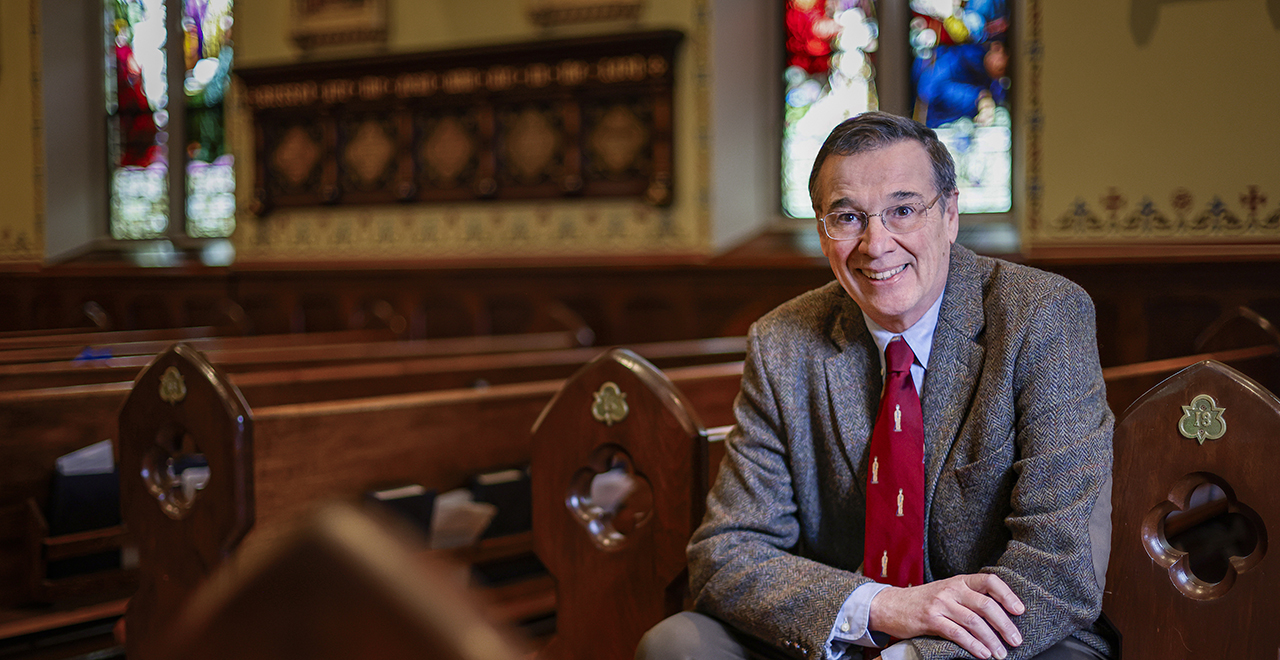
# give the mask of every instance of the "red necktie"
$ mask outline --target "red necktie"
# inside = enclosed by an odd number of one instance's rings
[[[871,438],[868,475],[864,569],[864,575],[877,581],[900,587],[917,586],[923,583],[924,498],[923,431],[921,404],[910,373],[914,355],[907,342],[895,336],[886,347],[885,358],[887,374],[882,401]]]

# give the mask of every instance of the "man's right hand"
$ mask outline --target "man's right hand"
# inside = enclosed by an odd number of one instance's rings
[[[1021,645],[1022,637],[1008,614],[1021,615],[1025,610],[1023,603],[1001,579],[991,574],[967,574],[908,588],[888,587],[879,592],[870,603],[869,629],[904,639],[927,635],[942,637],[954,642],[978,658],[1005,658],[1007,653],[1000,639],[1012,646]]]

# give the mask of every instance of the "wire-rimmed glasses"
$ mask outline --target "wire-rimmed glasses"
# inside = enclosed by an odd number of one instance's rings
[[[941,191],[929,204],[914,202],[894,205],[884,209],[880,212],[868,214],[862,211],[851,210],[837,211],[828,214],[820,219],[825,234],[833,240],[839,241],[856,239],[862,236],[866,230],[872,217],[879,216],[885,228],[890,232],[896,234],[910,233],[920,228],[927,218],[927,212],[936,205],[942,195]]]

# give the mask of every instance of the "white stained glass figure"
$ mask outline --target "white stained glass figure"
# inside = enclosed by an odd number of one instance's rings
[[[878,107],[873,68],[867,55],[878,49],[878,27],[872,0],[789,0],[787,4],[787,45],[789,65],[785,73],[784,110],[784,130],[782,152],[783,211],[794,217],[813,217],[808,190],[808,178],[816,154],[832,128],[845,119]]]
[[[105,6],[106,18],[107,103],[111,173],[111,232],[113,237],[123,239],[162,237],[168,225],[167,165],[168,161],[168,90],[166,81],[165,24],[166,9],[164,0],[107,0]]]

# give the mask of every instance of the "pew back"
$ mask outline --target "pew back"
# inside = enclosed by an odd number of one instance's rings
[[[286,522],[304,513],[320,500],[356,498],[372,489],[414,483],[441,491],[464,484],[472,475],[530,462],[530,428],[564,381],[553,380],[492,386],[484,389],[450,390],[327,402],[262,407],[254,411],[250,425],[253,441],[239,440],[225,422],[214,432],[194,439],[193,448],[209,457],[210,487],[229,469],[240,471],[231,483],[243,484],[249,495],[233,503],[199,493],[191,514],[182,520],[167,522],[156,515],[156,499],[136,485],[123,492],[127,525],[137,510],[152,518],[137,535],[165,535],[165,541],[146,541],[166,551],[143,553],[140,558],[144,584],[165,581],[165,594],[144,587],[132,600],[128,626],[131,656],[135,648],[134,625],[145,631],[156,628],[158,595],[170,602],[192,591],[220,560],[213,541],[235,543],[234,535],[217,528],[203,530],[220,519],[193,515],[202,507],[248,507],[249,514],[236,519],[252,521],[251,539],[269,539],[281,534]],[[674,368],[668,373],[696,407],[719,421],[728,417],[741,373],[741,363]],[[154,451],[156,431],[142,423],[150,412],[171,404],[155,401],[161,391],[150,385],[156,378],[148,368],[124,406],[143,412],[121,412],[121,442],[143,447],[121,451],[122,483],[139,482],[140,456]],[[200,397],[202,409],[232,409],[236,406],[219,402],[235,389],[220,375],[221,387],[190,388],[185,405]],[[217,370],[191,359],[187,365],[171,362],[183,372],[194,370],[203,375]],[[240,452],[218,444],[239,441]],[[216,467],[212,455],[236,457],[220,459]],[[141,645],[151,641],[143,631]],[[151,618],[136,624],[136,616]],[[169,353],[160,358],[170,365]]]
[[[536,553],[557,582],[557,631],[540,654],[544,658],[627,660],[646,629],[682,609],[686,590],[685,544],[702,517],[704,502],[694,494],[705,492],[708,456],[707,435],[693,406],[660,371],[634,353],[615,348],[588,364],[563,386],[539,417],[533,432],[533,519]]]
[[[1280,500],[1275,494],[1276,456],[1280,455],[1280,400],[1253,380],[1220,362],[1206,361],[1191,366],[1159,384],[1134,403],[1116,427],[1112,549],[1103,608],[1123,635],[1124,657],[1134,659],[1180,657],[1272,657],[1280,646],[1280,627],[1273,625],[1280,602],[1280,569],[1268,552],[1268,531],[1280,528]],[[1174,514],[1210,518],[1234,515],[1255,533],[1253,546],[1230,550],[1224,575],[1206,579],[1194,572],[1195,557],[1176,546],[1174,527],[1186,525]],[[1218,487],[1221,499],[1197,505],[1197,491],[1203,493]]]
[[[128,657],[142,660],[157,657],[154,642],[163,636],[192,587],[227,557],[253,525],[254,495],[251,461],[253,449],[253,424],[247,404],[227,378],[190,347],[179,344],[157,357],[140,376],[120,412],[119,460],[122,508],[127,527],[136,539],[140,565],[164,567],[160,572],[144,573],[126,614]],[[194,467],[202,460],[207,466],[207,479],[198,489],[192,479]]]

